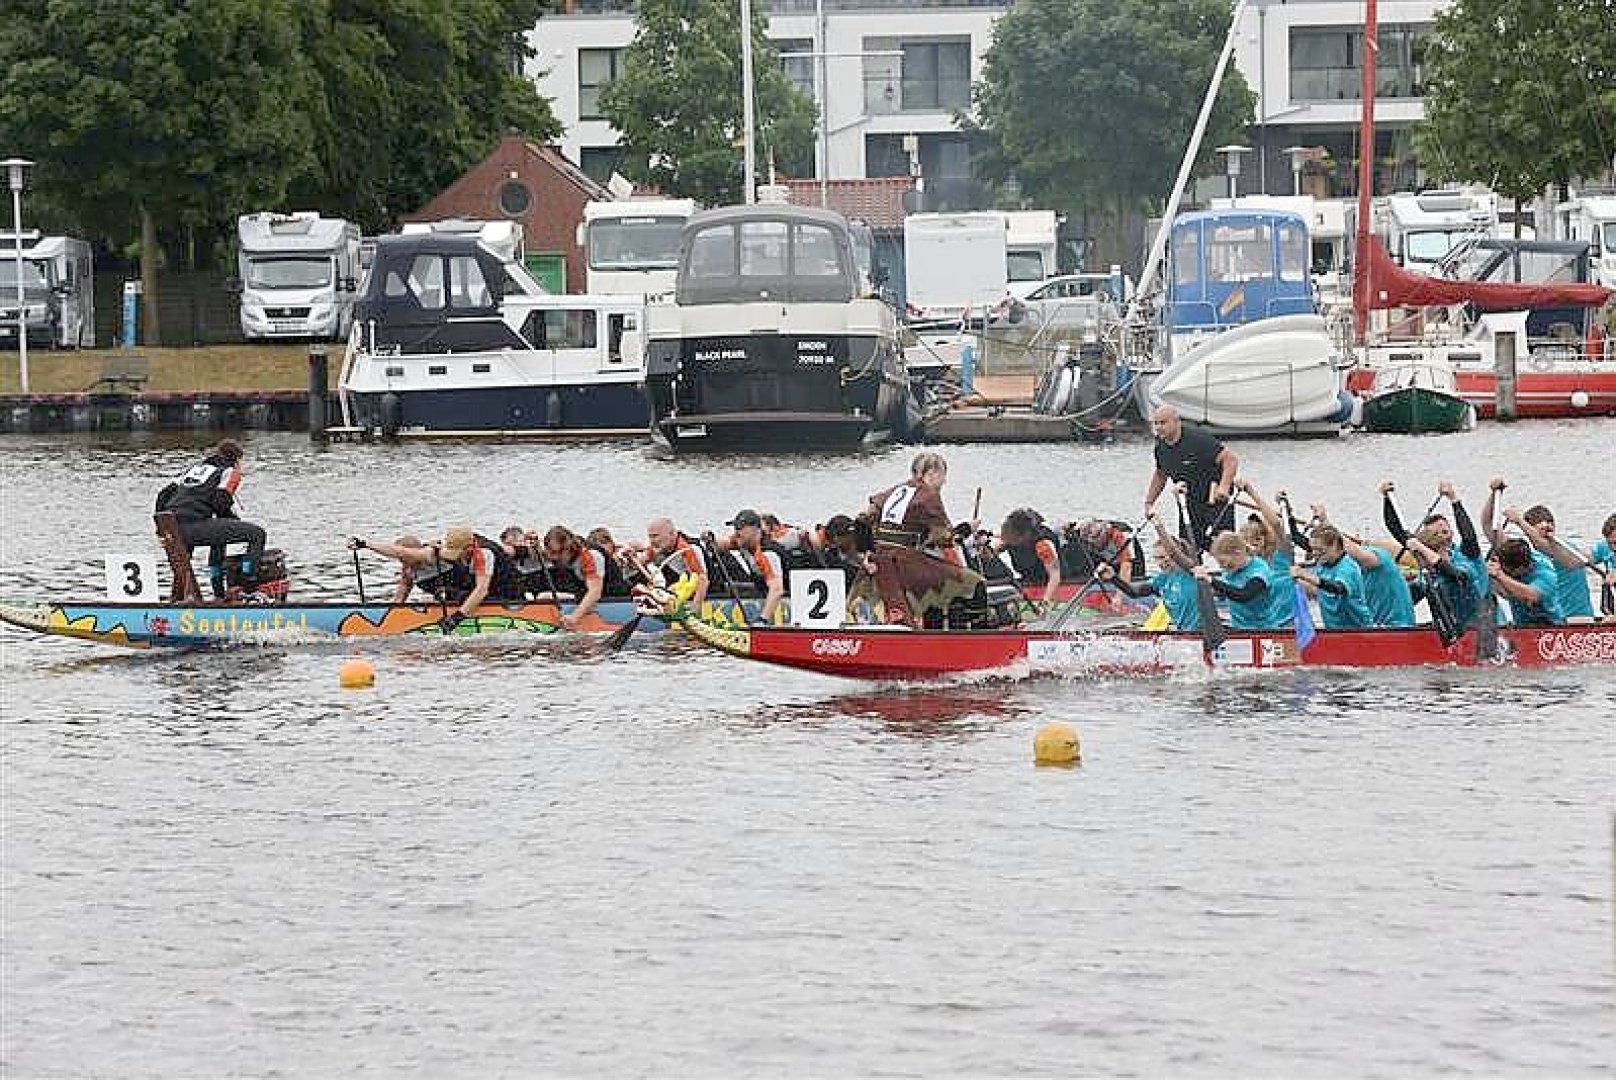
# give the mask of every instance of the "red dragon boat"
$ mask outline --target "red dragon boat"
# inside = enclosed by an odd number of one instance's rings
[[[648,601],[660,615],[680,624],[698,640],[734,656],[834,675],[877,680],[924,680],[964,674],[1001,671],[1011,675],[1042,674],[1109,676],[1152,675],[1207,668],[1272,669],[1307,667],[1368,668],[1436,666],[1541,668],[1616,663],[1616,622],[1546,627],[1503,627],[1488,635],[1472,629],[1449,645],[1433,627],[1319,631],[1304,648],[1291,631],[1231,632],[1218,648],[1208,651],[1199,633],[1104,629],[1069,632],[1014,628],[991,630],[913,630],[865,625],[832,630],[721,626],[696,618],[673,596],[660,592]]]

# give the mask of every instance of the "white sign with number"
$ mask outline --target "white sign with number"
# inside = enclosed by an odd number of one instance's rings
[[[841,570],[825,569],[821,570],[796,570],[791,573],[789,602],[792,625],[806,629],[839,629],[845,622],[847,600],[845,575]]]
[[[147,555],[130,556],[108,555],[105,559],[106,588],[108,600],[112,602],[160,602],[161,589],[157,574],[157,563],[154,557]]]

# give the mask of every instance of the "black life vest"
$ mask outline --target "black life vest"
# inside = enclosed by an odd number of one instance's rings
[[[232,467],[215,455],[210,455],[201,462],[186,470],[160,492],[155,508],[158,512],[171,511],[180,522],[198,522],[220,517],[233,516],[233,495],[222,486]]]
[[[1025,545],[1012,545],[1005,548],[1013,566],[1023,585],[1047,585],[1048,577],[1046,569],[1036,552],[1037,540],[1047,540],[1058,554],[1062,550],[1059,536],[1046,525],[1040,524],[1035,528],[1033,540]]]
[[[446,560],[431,566],[415,568],[414,582],[438,599],[450,602],[461,602],[473,592],[476,586],[476,575],[469,561],[464,557],[451,562]],[[474,534],[474,544],[489,553],[492,563],[491,580],[485,602],[512,602],[524,599],[521,574],[515,562],[498,543],[480,534]]]
[[[570,563],[539,562],[540,556],[535,555],[532,560],[524,562],[521,567],[523,582],[526,588],[535,593],[554,591],[571,594],[581,598],[587,590],[587,582]],[[584,540],[583,549],[600,555],[604,566],[602,598],[619,598],[631,596],[632,590],[616,560],[601,546]]]
[[[676,547],[674,551],[658,555],[648,563],[648,568],[654,579],[651,584],[666,588],[672,586],[678,579],[686,574],[686,569],[680,549]],[[705,548],[702,542],[679,531],[678,537],[696,551],[711,573],[713,553]]]

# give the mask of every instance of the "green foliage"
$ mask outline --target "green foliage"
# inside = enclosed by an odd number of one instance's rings
[[[996,24],[981,80],[973,89],[974,117],[961,119],[976,149],[979,175],[992,181],[1016,174],[1028,202],[1061,210],[1120,212],[1156,208],[1170,191],[1232,16],[1224,0],[1018,0]],[[1232,63],[1225,74],[1202,146],[1201,161],[1211,161],[1211,148],[1238,137],[1252,116],[1254,97]]]
[[[0,27],[0,147],[39,162],[29,184],[31,204],[77,231],[98,233],[115,247],[136,236],[144,212],[167,241],[199,234],[222,250],[239,213],[269,208],[311,207],[357,219],[372,230],[389,227],[488,152],[497,138],[513,128],[542,141],[560,130],[530,81],[512,69],[526,55],[525,37],[547,5],[544,0],[90,0],[3,0]]]
[[[1427,168],[1449,179],[1484,181],[1501,194],[1519,200],[1531,200],[1551,184],[1564,184],[1575,178],[1604,176],[1616,149],[1616,6],[1609,0],[1459,0],[1437,16],[1426,54],[1427,119],[1416,135]]]
[[[622,75],[601,93],[601,111],[623,136],[624,174],[635,181],[652,184],[673,195],[694,198],[708,206],[743,202],[741,38],[738,0],[641,0],[636,37],[625,53]],[[770,151],[778,170],[787,175],[805,175],[812,170],[815,103],[792,84],[764,33],[763,2],[755,2],[752,25],[758,176],[763,180]]]

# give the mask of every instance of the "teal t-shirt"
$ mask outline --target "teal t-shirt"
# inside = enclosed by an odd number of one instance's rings
[[[1558,599],[1558,578],[1555,565],[1546,557],[1534,551],[1532,555],[1532,566],[1530,572],[1519,581],[1538,590],[1540,598],[1535,604],[1507,598],[1515,625],[1552,625],[1564,622]]]
[[[1294,619],[1292,590],[1278,581],[1271,566],[1260,557],[1253,556],[1237,571],[1225,572],[1223,579],[1227,585],[1238,588],[1255,579],[1260,579],[1267,583],[1267,590],[1255,599],[1246,601],[1229,599],[1230,624],[1234,629],[1249,630],[1277,629],[1291,627]]]
[[[1549,562],[1556,576],[1557,586],[1556,591],[1557,603],[1562,617],[1566,619],[1577,616],[1592,617],[1594,613],[1587,571],[1583,566],[1564,566],[1550,559]]]
[[[1411,627],[1415,621],[1412,597],[1409,586],[1391,553],[1382,548],[1372,547],[1377,560],[1376,566],[1362,572],[1364,600],[1369,610],[1372,625],[1382,627]]]
[[[1195,578],[1186,571],[1176,569],[1158,572],[1150,578],[1150,583],[1165,604],[1173,625],[1177,630],[1200,630],[1200,613],[1197,598],[1197,584]]]
[[[1320,580],[1339,584],[1346,589],[1345,595],[1337,595],[1321,589],[1318,593],[1318,601],[1324,627],[1328,629],[1364,628],[1373,625],[1372,616],[1364,598],[1364,580],[1361,568],[1350,556],[1343,556],[1334,563],[1320,563],[1313,568]]]

